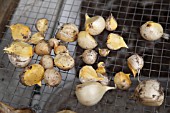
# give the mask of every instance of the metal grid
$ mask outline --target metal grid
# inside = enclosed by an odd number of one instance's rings
[[[70,109],[79,113],[126,113],[170,113],[170,87],[169,83],[170,67],[170,40],[166,40],[162,39],[152,42],[145,41],[139,34],[139,27],[144,23],[149,20],[161,23],[164,29],[164,32],[170,34],[170,15],[169,17],[170,3],[166,0],[154,0],[150,1],[142,0],[63,0],[21,0],[11,20],[9,20],[10,24],[17,23],[22,23],[28,25],[34,34],[36,31],[34,24],[38,18],[47,18],[50,22],[50,26],[46,34],[46,39],[53,37],[58,28],[64,23],[70,22],[80,26],[80,30],[84,30],[84,14],[87,13],[91,16],[98,15],[102,15],[105,19],[111,12],[118,22],[118,29],[113,32],[122,35],[129,48],[130,49],[123,49],[116,51],[112,51],[107,58],[100,57],[99,55],[96,63],[93,65],[95,69],[98,62],[103,61],[106,63],[107,71],[111,81],[109,85],[113,86],[113,78],[115,73],[122,71],[126,73],[130,72],[127,66],[126,60],[131,54],[137,53],[143,57],[145,62],[143,70],[141,72],[141,79],[155,78],[159,80],[164,88],[166,98],[162,106],[158,107],[148,107],[140,105],[129,98],[132,94],[138,83],[137,80],[132,77],[132,87],[127,91],[122,91],[118,90],[114,91],[109,91],[97,105],[90,107],[86,107],[77,102],[75,95],[75,86],[80,83],[77,77],[79,69],[85,64],[82,61],[78,56],[82,54],[83,50],[74,43],[70,43],[67,45],[71,54],[76,60],[76,64],[75,68],[68,71],[59,70],[62,75],[62,81],[60,85],[51,89],[43,83],[41,87],[36,86],[30,87],[26,87],[20,84],[18,76],[22,70],[14,67],[12,65],[9,61],[6,54],[3,53],[2,49],[12,41],[9,29],[5,32],[0,45],[0,84],[0,100],[15,107],[19,107],[26,106],[31,107],[36,110],[37,113],[54,113],[57,111],[64,109]],[[98,47],[105,47],[106,38],[109,32],[105,31],[95,38],[99,44]],[[39,63],[41,56],[34,55],[31,63]],[[52,56],[55,56],[52,51]]]

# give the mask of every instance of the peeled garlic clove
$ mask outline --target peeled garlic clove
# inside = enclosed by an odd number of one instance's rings
[[[85,29],[89,34],[93,35],[97,35],[101,33],[105,28],[105,21],[103,17],[101,16],[95,16],[90,18],[87,14],[86,12],[85,19],[86,17],[85,25]]]
[[[110,33],[107,38],[107,43],[106,43],[108,48],[112,50],[117,50],[123,47],[128,48],[128,47],[123,39],[124,38],[120,36],[120,35],[112,33]]]
[[[17,23],[19,24],[14,24],[10,26],[9,26],[11,30],[12,34],[12,36],[13,40],[17,40],[26,42],[30,39],[31,33],[31,31],[29,27],[22,24],[21,24]]]
[[[114,87],[104,86],[97,82],[85,82],[87,83],[80,84],[76,86],[76,93],[75,91],[78,100],[80,103],[86,106],[92,106],[98,103],[102,98],[105,93],[109,90],[117,89]]]
[[[128,66],[132,72],[134,76],[135,77],[138,72],[138,75],[141,69],[142,69],[144,65],[144,61],[142,57],[137,54],[135,54],[131,56],[127,59]]]
[[[30,62],[32,58],[33,57],[25,57],[12,54],[8,54],[8,57],[11,63],[16,67],[26,67]]]
[[[20,76],[20,80],[22,84],[28,86],[32,86],[36,84],[37,84],[41,86],[41,81],[44,77],[44,68],[39,64],[33,64],[31,65],[26,67],[23,72]]]
[[[58,71],[53,68],[49,69],[47,69],[44,74],[44,82],[49,86],[53,87],[58,85],[58,83],[59,85],[62,79],[61,75]]]
[[[95,81],[99,81],[105,79],[103,78],[98,76],[96,72],[92,66],[86,66],[88,65],[84,66],[80,69],[79,74],[79,79],[82,83],[86,82]]]
[[[97,52],[94,51],[96,50],[85,50],[82,55],[82,60],[87,64],[94,64],[97,58]]]
[[[95,39],[86,31],[81,31],[78,35],[78,40],[77,38],[78,44],[79,46],[84,49],[93,49],[98,45]]]
[[[66,23],[64,24],[63,24],[57,33],[56,36],[58,39],[66,42],[72,42],[76,41],[78,33],[79,33],[79,31],[76,25],[71,23]]]
[[[111,12],[110,16],[106,19],[106,28],[108,31],[112,31],[116,29],[118,24],[117,23],[117,22],[113,16]]]
[[[40,32],[45,33],[47,31],[48,27],[48,23],[49,23],[47,19],[45,18],[40,18],[42,19],[38,19],[36,23],[36,29]]]
[[[31,57],[32,57],[34,53],[33,51],[33,47],[30,45],[24,42],[20,41],[13,41],[10,45],[9,47],[5,47],[3,50],[5,51],[5,53],[17,55],[21,57],[28,57],[26,58]]]
[[[110,52],[110,50],[108,49],[100,49],[99,47],[99,52],[100,56],[106,57]]]
[[[163,88],[160,83],[161,82],[159,82],[156,80],[146,80],[141,82],[140,82],[138,86],[136,88],[134,94],[135,99],[141,103],[141,104],[149,106],[158,106],[162,105],[162,104],[164,100],[164,93]]]
[[[44,39],[44,35],[40,32],[36,32],[38,33],[33,34],[29,41],[27,42],[34,44],[36,44],[40,41]]]
[[[119,72],[118,74],[117,72],[114,78],[114,82],[119,89],[123,90],[127,90],[131,85],[131,81],[129,75],[130,77],[130,74],[126,74],[122,72]]]

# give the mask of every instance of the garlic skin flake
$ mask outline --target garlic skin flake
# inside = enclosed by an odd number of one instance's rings
[[[91,66],[85,65],[87,66],[84,66],[80,69],[79,74],[79,79],[81,82],[82,83],[94,81],[100,81],[104,79],[103,77],[99,77],[93,67]]]
[[[112,33],[110,33],[107,38],[107,40],[106,44],[109,49],[113,50],[117,50],[123,47],[128,48],[128,47],[123,39],[124,38],[120,36],[120,35]]]
[[[117,89],[115,87],[111,87],[102,85],[100,83],[96,82],[85,82],[87,83],[80,84],[76,86],[76,93],[75,91],[78,100],[80,103],[86,106],[92,106],[98,103],[102,98],[105,93],[109,90]]]
[[[140,70],[142,69],[144,65],[144,61],[142,57],[137,54],[135,54],[131,56],[127,59],[128,66],[132,72],[135,78],[136,76],[137,73],[140,74]]]
[[[105,24],[106,26],[104,18],[101,16],[95,16],[90,18],[86,12],[85,17],[86,21],[85,22],[85,29],[89,34],[94,35],[99,35],[105,28]]]
[[[110,16],[106,19],[106,28],[108,31],[112,31],[116,30],[116,29],[118,25],[117,21],[115,19],[112,14],[111,12]]]

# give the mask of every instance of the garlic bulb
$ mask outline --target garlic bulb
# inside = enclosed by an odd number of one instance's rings
[[[107,43],[106,43],[108,48],[112,50],[117,50],[123,47],[128,48],[128,47],[125,42],[123,38],[124,37],[122,37],[119,35],[118,34],[110,33],[107,38]]]
[[[152,41],[159,39],[162,37],[166,39],[169,39],[169,35],[164,33],[163,34],[163,29],[161,25],[161,24],[151,21],[149,21],[147,22],[140,27],[140,33],[143,38],[147,40]]]
[[[97,82],[85,82],[87,83],[80,84],[76,86],[76,93],[75,91],[78,100],[80,103],[86,106],[92,106],[98,103],[102,98],[105,93],[109,90],[117,89],[114,87],[104,86]]]
[[[99,51],[100,56],[105,57],[110,53],[110,50],[106,48],[107,49],[99,49],[101,48],[98,49]]]
[[[106,28],[108,31],[112,31],[116,29],[118,25],[117,22],[113,16],[111,12],[110,16],[106,19]]]
[[[142,57],[137,54],[135,54],[131,56],[127,59],[128,66],[132,72],[134,76],[135,77],[137,73],[140,74],[140,70],[142,69],[144,65],[144,61]]]
[[[114,82],[119,89],[123,90],[127,90],[131,85],[131,81],[129,75],[131,74],[126,74],[122,72],[119,72],[118,74],[117,72],[114,78]]]
[[[161,82],[159,82],[156,80],[147,80],[140,82],[138,86],[136,88],[134,94],[134,98],[140,102],[141,104],[149,106],[159,106],[163,103],[164,99],[164,93],[163,88],[160,83]]]
[[[99,35],[105,28],[105,21],[103,17],[101,16],[95,16],[90,18],[87,14],[87,12],[85,16],[86,21],[85,22],[85,29],[89,34],[94,35]]]
[[[93,49],[98,45],[95,39],[86,31],[81,31],[78,35],[78,40],[77,38],[78,44],[79,46],[84,49]]]
[[[81,83],[93,81],[100,81],[104,79],[103,77],[99,77],[96,72],[93,68],[92,66],[86,66],[88,65],[84,66],[80,69],[79,74],[79,79],[81,82]]]
[[[87,64],[94,64],[97,58],[97,52],[94,51],[96,50],[85,50],[82,55],[82,60]]]

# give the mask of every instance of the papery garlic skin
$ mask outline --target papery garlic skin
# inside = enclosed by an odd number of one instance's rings
[[[134,76],[135,77],[137,73],[139,73],[141,69],[142,69],[144,65],[144,61],[142,57],[137,54],[135,54],[131,56],[127,59],[128,66],[132,72]]]
[[[76,86],[76,93],[75,91],[78,100],[80,103],[86,106],[92,106],[96,104],[101,100],[103,96],[106,92],[107,91],[113,89],[117,89],[114,87],[104,86],[97,82],[85,82],[87,83],[80,84]]]
[[[140,27],[140,33],[143,38],[147,40],[152,41],[157,40],[163,36],[163,30],[162,26],[158,23],[151,21],[149,21],[147,22]]]
[[[89,34],[94,35],[99,35],[105,28],[105,21],[103,17],[101,16],[95,16],[90,18],[87,14],[86,12],[85,19],[86,17],[85,25],[85,29]]]
[[[118,26],[117,22],[113,16],[111,12],[110,16],[106,19],[106,28],[108,31],[112,31],[116,30],[117,26]]]
[[[123,37],[120,36],[120,35],[112,33],[110,33],[107,38],[107,40],[106,44],[109,49],[113,50],[117,50],[124,47],[124,48],[128,48],[128,47],[123,38]]]

